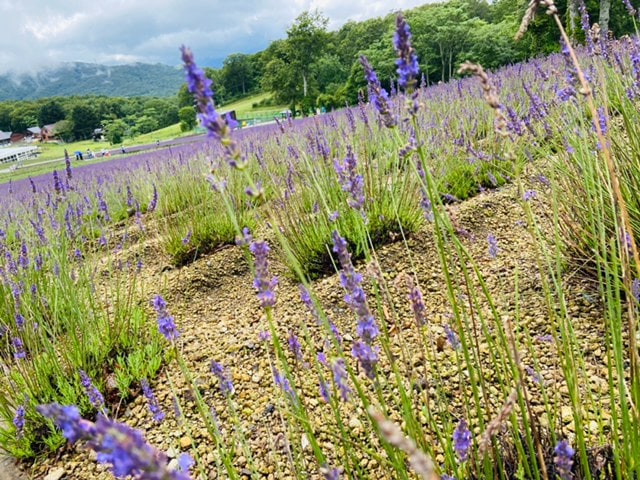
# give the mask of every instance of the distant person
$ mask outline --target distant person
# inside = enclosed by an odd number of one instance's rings
[[[93,159],[94,157],[93,152],[88,148],[86,153],[87,155],[87,159]]]
[[[122,144],[121,149],[122,154],[126,154],[126,151],[124,145],[123,146]]]
[[[160,142],[161,141],[157,140],[156,140],[155,144],[156,142],[156,147],[159,147],[160,146]]]

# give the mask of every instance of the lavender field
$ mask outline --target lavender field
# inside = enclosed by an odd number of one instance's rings
[[[237,129],[214,111],[212,87],[187,47],[182,49],[187,81],[209,136],[202,141],[66,171],[0,186],[0,365],[0,444],[35,479],[56,471],[60,478],[220,478],[631,479],[640,476],[638,325],[640,260],[635,242],[640,236],[640,39],[630,38],[603,43],[594,37],[576,51],[562,41],[562,52],[487,74],[477,64],[462,65],[463,79],[428,87],[422,83],[408,25],[399,15],[394,47],[398,53],[398,80],[387,93],[366,59],[362,59],[369,90],[357,107],[251,129]]]

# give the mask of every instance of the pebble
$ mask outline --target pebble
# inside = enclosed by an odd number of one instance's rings
[[[64,477],[66,472],[64,468],[60,467],[53,470],[52,470],[45,476],[43,480],[60,480]]]
[[[185,450],[191,447],[192,443],[192,441],[190,437],[185,436],[180,438],[180,448],[183,450]]]

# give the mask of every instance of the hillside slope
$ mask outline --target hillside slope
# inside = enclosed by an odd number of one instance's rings
[[[155,96],[164,97],[176,94],[184,79],[181,69],[161,64],[135,64],[112,66],[84,63],[66,63],[57,67],[39,71],[33,74],[13,75],[0,75],[0,101],[9,100],[29,100],[48,97],[82,95],[98,95],[128,97],[137,96]]]

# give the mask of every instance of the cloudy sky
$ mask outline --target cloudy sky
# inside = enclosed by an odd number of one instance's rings
[[[329,30],[337,29],[348,20],[357,21],[386,14],[394,10],[410,8],[424,3],[428,0],[404,0],[386,1],[364,0],[75,0],[0,0],[0,73],[32,71],[40,67],[66,61],[77,61],[108,64],[118,64],[134,62],[179,64],[178,48],[182,43],[191,47],[199,63],[217,67],[228,54],[237,52],[252,53],[263,49],[272,41],[286,36],[286,30],[301,12],[317,8],[330,19]]]

